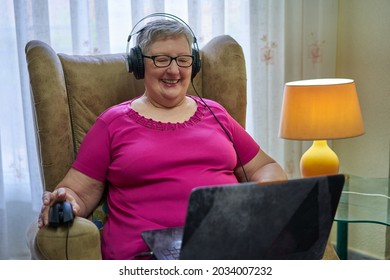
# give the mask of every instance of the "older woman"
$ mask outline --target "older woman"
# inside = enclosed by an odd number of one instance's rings
[[[104,259],[135,259],[148,249],[140,235],[143,230],[177,226],[182,226],[184,223],[188,200],[191,190],[196,187],[242,182],[247,180],[260,182],[276,180],[285,180],[286,176],[281,167],[259,147],[249,135],[227,112],[222,106],[213,101],[187,95],[187,91],[193,76],[193,64],[195,59],[192,48],[193,34],[186,25],[174,20],[159,19],[149,23],[138,33],[137,42],[140,51],[145,87],[144,95],[112,107],[100,115],[86,136],[81,146],[77,157],[68,173],[52,193],[46,192],[43,196],[43,206],[38,224],[41,228],[48,224],[48,211],[53,202],[67,200],[72,204],[75,215],[87,217],[97,205],[107,185],[109,189],[107,200],[109,211],[108,218],[103,230],[102,243],[102,255]]]

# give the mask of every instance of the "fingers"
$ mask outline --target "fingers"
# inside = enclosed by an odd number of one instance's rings
[[[42,199],[43,205],[49,205],[51,201],[51,193],[47,191],[45,191],[42,196]]]
[[[38,227],[41,228],[48,224],[48,217],[49,207],[51,206],[42,205],[41,211],[38,218]]]
[[[66,197],[66,192],[64,188],[60,188],[53,191],[54,192],[45,191],[42,196],[42,201],[45,206],[50,206],[56,202],[60,201],[64,201]]]
[[[43,205],[40,213],[38,219],[38,227],[41,228],[48,224],[48,210],[46,210],[46,208],[48,209],[47,207]]]
[[[48,214],[50,206],[54,203],[54,199],[53,201],[54,196],[53,193],[46,191],[45,191],[42,196],[42,203],[43,203],[40,214],[39,213],[38,223],[38,227],[41,228],[48,224]]]
[[[72,206],[73,211],[74,215],[78,215],[80,210],[80,209],[79,205],[74,197],[70,195],[69,194],[66,198],[66,199]]]
[[[41,228],[49,224],[49,211],[51,206],[57,202],[68,201],[72,204],[74,214],[77,215],[77,212],[78,214],[80,208],[76,201],[76,200],[72,195],[68,194],[66,190],[63,188],[60,188],[56,189],[52,192],[45,191],[42,196],[42,206],[40,214],[38,218],[38,227]]]

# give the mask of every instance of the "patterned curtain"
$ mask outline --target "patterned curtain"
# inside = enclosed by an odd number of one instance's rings
[[[336,73],[336,51],[338,4],[338,0],[304,0],[282,1],[260,1],[252,0],[250,14],[250,52],[249,59],[251,64],[249,74],[250,96],[252,100],[248,105],[250,122],[253,126],[248,128],[262,147],[281,163],[290,178],[299,177],[299,161],[302,154],[310,143],[279,139],[278,135],[281,106],[285,82],[297,80],[317,78],[334,77]]]

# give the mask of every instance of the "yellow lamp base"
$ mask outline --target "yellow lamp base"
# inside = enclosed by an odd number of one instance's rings
[[[336,154],[327,144],[327,140],[315,140],[312,145],[303,155],[300,162],[301,173],[302,177],[308,177],[330,175],[339,173],[339,160]]]

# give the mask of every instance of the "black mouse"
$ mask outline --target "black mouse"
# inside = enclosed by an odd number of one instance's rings
[[[49,226],[56,227],[63,224],[65,225],[70,223],[72,222],[74,218],[72,205],[68,202],[66,201],[62,201],[64,202],[58,202],[52,205],[49,210]]]

